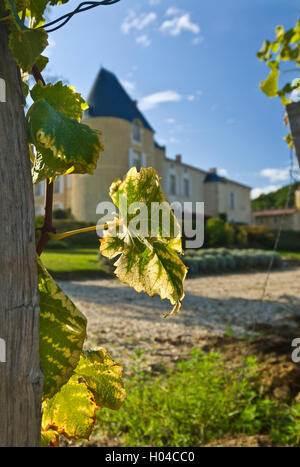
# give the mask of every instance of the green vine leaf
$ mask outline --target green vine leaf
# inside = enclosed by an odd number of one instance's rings
[[[172,311],[164,317],[169,316],[179,311],[181,307],[181,302],[184,296],[183,285],[187,270],[177,253],[182,253],[180,227],[161,189],[159,177],[153,168],[142,169],[139,173],[134,166],[127,174],[122,183],[119,179],[111,185],[110,195],[115,205],[119,208],[120,218],[109,224],[109,228],[105,232],[99,249],[103,255],[111,259],[120,256],[115,264],[115,273],[121,281],[130,285],[138,292],[144,291],[151,296],[158,294],[163,299],[168,298],[174,306]],[[132,213],[130,206],[134,203],[141,203],[147,207],[146,218],[140,221],[145,223],[148,231],[147,235],[141,233],[137,235],[132,228],[132,221],[136,219],[136,212]],[[163,215],[157,218],[155,225],[155,233],[152,232],[153,221],[155,213],[151,207],[163,205]],[[166,232],[165,227],[168,222],[162,222],[168,220],[170,224],[169,233]],[[116,224],[120,224],[118,228],[114,228]],[[126,199],[126,204],[122,201]]]
[[[84,380],[76,375],[73,375],[69,380],[54,397],[45,401],[43,405],[42,430],[46,432],[53,430],[63,435],[69,439],[89,439],[96,422],[96,412],[98,409],[96,402],[92,393],[88,388]]]
[[[44,99],[40,99],[33,104],[29,110],[27,116],[30,142],[34,144],[37,150],[37,154],[32,171],[33,178],[33,182],[37,183],[47,178],[54,178],[59,175],[70,173],[92,174],[97,165],[100,152],[104,150],[99,133],[85,125],[58,112]]]
[[[45,56],[41,55],[37,58],[37,59],[35,63],[40,72],[42,72],[45,68],[47,65],[49,61],[49,58]]]
[[[85,351],[81,357],[78,365],[75,370],[75,373],[80,377],[84,379],[88,388],[93,394],[97,404],[100,408],[109,408],[117,411],[123,403],[126,397],[126,393],[123,385],[122,374],[122,366],[114,362],[104,349],[102,348],[92,351]]]
[[[280,73],[276,68],[272,69],[267,79],[263,81],[261,81],[260,85],[260,89],[269,97],[274,97],[278,95],[278,82]]]
[[[10,30],[9,45],[15,59],[20,68],[25,71],[31,72],[32,67],[40,55],[47,46],[48,44],[47,38],[48,36],[46,32],[42,29],[28,29],[22,30],[13,20],[10,26]]]
[[[68,380],[71,376],[79,361],[84,341],[86,337],[86,327],[87,321],[85,317],[59,287],[38,259],[39,286],[40,302],[40,354],[41,362],[44,374],[44,380],[43,397],[48,398],[54,395]]]
[[[74,88],[63,84],[61,80],[54,84],[48,84],[44,87],[40,81],[35,85],[31,91],[31,96],[34,101],[38,101],[40,99],[45,99],[50,106],[58,112],[70,118],[74,119],[81,120],[83,110],[87,109],[88,107],[87,103],[84,100],[79,93],[76,93]]]

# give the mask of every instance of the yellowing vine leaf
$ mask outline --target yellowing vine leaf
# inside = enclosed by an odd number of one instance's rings
[[[41,362],[44,374],[44,379],[43,398],[52,397],[68,380],[71,376],[79,361],[84,341],[86,337],[86,327],[87,321],[83,314],[78,310],[72,302],[59,287],[38,259],[39,284],[40,302],[40,354]]]
[[[50,429],[71,439],[88,439],[93,429],[96,422],[96,411],[105,407],[116,410],[120,408],[125,399],[126,395],[122,379],[122,367],[114,362],[106,352],[105,349],[100,349],[83,353],[73,375],[65,385],[50,399],[44,400],[43,406],[42,431],[47,434]]]
[[[74,88],[63,84],[61,80],[54,84],[48,84],[44,87],[40,81],[35,85],[31,91],[31,96],[34,101],[38,101],[40,99],[45,99],[49,105],[51,105],[54,110],[61,113],[67,117],[74,119],[81,120],[83,110],[87,109],[88,107],[87,103],[84,100],[79,93],[76,93]]]
[[[122,366],[114,362],[104,349],[102,348],[92,351],[85,351],[82,355],[78,364],[75,370],[76,374],[84,379],[88,388],[93,394],[97,404],[100,408],[104,407],[116,410],[120,408],[126,397],[126,393],[123,386],[122,375]]]
[[[33,104],[29,110],[27,116],[30,142],[34,144],[37,150],[37,154],[32,172],[34,183],[38,183],[46,178],[54,178],[67,172],[86,174],[85,173],[91,174],[96,168],[100,152],[103,148],[102,142],[99,134],[87,126],[58,112],[44,99],[40,99]]]
[[[84,380],[76,375],[73,375],[69,380],[53,398],[44,401],[43,406],[42,429],[45,433],[50,429],[64,435],[69,439],[88,439],[94,427],[96,420],[96,412],[98,408],[92,393],[87,387]]]
[[[59,433],[54,430],[49,429],[48,431],[43,431],[42,429],[41,436],[41,447],[50,447],[48,446],[54,447],[58,447],[59,443]]]
[[[274,97],[278,95],[278,81],[280,73],[277,69],[272,69],[267,79],[263,81],[261,81],[260,86],[261,90],[269,97]]]
[[[105,232],[99,249],[103,255],[109,258],[119,257],[115,264],[116,268],[115,273],[121,281],[130,285],[138,292],[144,291],[150,295],[159,294],[162,299],[167,298],[174,305],[173,309],[166,317],[178,312],[181,307],[181,301],[184,297],[183,282],[186,276],[187,269],[177,254],[182,252],[181,243],[181,237],[179,225],[161,189],[159,177],[153,168],[142,169],[139,173],[134,166],[127,174],[122,183],[119,179],[111,185],[110,195],[120,212],[120,218],[109,224],[109,228]],[[133,203],[141,203],[147,207],[147,218],[141,218],[141,223],[148,228],[147,234],[136,234],[132,227],[136,214],[132,209]],[[153,217],[158,211],[158,206],[162,204],[163,208],[163,215],[154,222],[155,229],[153,233]],[[170,226],[169,233],[166,232],[166,224]],[[116,222],[120,226],[115,229]],[[125,198],[127,203],[122,202]],[[154,210],[150,209],[154,205]]]

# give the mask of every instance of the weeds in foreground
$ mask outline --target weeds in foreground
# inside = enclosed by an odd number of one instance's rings
[[[139,369],[138,360],[143,355],[136,355],[135,374],[127,383],[127,399],[122,410],[117,412],[99,411],[99,435],[101,440],[101,430],[105,430],[110,437],[119,439],[122,446],[176,446],[181,447],[202,445],[223,435],[240,433],[268,435],[275,443],[299,445],[300,441],[300,404],[287,405],[264,397],[260,390],[258,366],[254,357],[248,358],[245,377],[239,382],[239,369],[231,370],[226,368],[218,354],[202,354],[199,349],[192,350],[190,360],[178,363],[176,368],[156,377]]]

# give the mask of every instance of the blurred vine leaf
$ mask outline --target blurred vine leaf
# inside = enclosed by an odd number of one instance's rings
[[[297,25],[293,28],[286,31],[283,26],[277,26],[275,30],[275,40],[273,41],[266,40],[264,41],[260,50],[257,54],[257,58],[261,61],[264,61],[272,69],[267,79],[261,82],[260,85],[261,90],[269,97],[279,96],[281,98],[283,105],[286,105],[292,101],[286,96],[294,90],[299,90],[300,86],[299,79],[294,83],[287,82],[280,90],[279,87],[279,78],[281,74],[280,64],[289,61],[295,63],[298,68],[300,67],[300,20],[298,20]]]
[[[110,186],[110,195],[114,203],[119,209],[120,217],[109,223],[109,227],[104,233],[100,246],[100,250],[103,255],[111,259],[120,256],[115,264],[115,273],[121,281],[130,285],[138,292],[144,291],[151,296],[158,294],[163,299],[168,298],[174,306],[171,312],[165,315],[165,318],[179,311],[181,307],[181,302],[184,296],[183,283],[188,269],[182,262],[177,253],[182,253],[181,234],[179,225],[170,207],[160,186],[160,180],[154,168],[142,168],[139,173],[134,166],[125,176],[123,181],[117,180]],[[144,224],[140,232],[134,228],[139,223]],[[163,206],[163,216],[158,215],[159,206]],[[138,215],[140,206],[147,207],[143,214],[143,208]],[[153,210],[153,205],[158,211]],[[170,229],[165,227],[170,225]]]
[[[79,361],[82,349],[86,336],[86,329],[87,321],[85,317],[59,287],[38,258],[39,289],[40,299],[40,355],[44,376],[43,398],[48,398],[54,395],[68,380],[71,376]]]
[[[267,96],[272,98],[277,96],[280,97],[282,104],[286,106],[291,103],[291,92],[300,90],[300,79],[294,79],[292,82],[288,81],[280,89],[279,84],[279,80],[282,75],[282,72],[290,70],[281,69],[281,65],[286,62],[291,62],[296,65],[295,72],[300,66],[300,18],[295,27],[285,31],[284,27],[279,25],[275,30],[275,41],[264,40],[261,48],[257,54],[258,59],[265,62],[271,70],[266,80],[260,81],[260,88]],[[291,135],[290,133],[284,138],[290,148],[294,148]]]
[[[29,142],[35,145],[37,152],[32,171],[33,178],[33,182],[37,183],[47,178],[54,178],[59,175],[70,173],[91,174],[96,168],[100,152],[103,148],[100,133],[81,123],[64,115],[58,111],[44,99],[39,99],[32,105],[28,111],[27,116],[29,136]]]

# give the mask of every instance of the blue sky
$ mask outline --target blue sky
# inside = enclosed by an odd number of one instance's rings
[[[288,183],[289,151],[283,138],[287,131],[283,124],[284,109],[278,99],[267,99],[259,89],[259,81],[266,78],[267,67],[256,59],[256,54],[265,38],[273,41],[275,25],[281,24],[288,28],[294,26],[299,15],[299,2],[295,0],[122,0],[117,5],[100,7],[73,17],[65,27],[50,34],[50,45],[46,52],[51,61],[44,73],[46,77],[58,77],[64,79],[86,98],[101,65],[115,73],[133,98],[138,100],[140,108],[156,131],[156,138],[159,143],[166,145],[169,158],[182,153],[184,162],[205,169],[216,166],[222,175],[255,188],[254,195],[265,192]],[[50,14],[51,20],[74,9],[81,1],[70,0],[67,5],[55,7]]]

